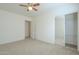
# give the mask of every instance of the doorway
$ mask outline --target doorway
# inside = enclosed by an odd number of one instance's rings
[[[32,37],[31,36],[31,21],[25,21],[25,39]]]
[[[78,23],[76,22],[78,22],[78,18],[77,13],[71,13],[73,14],[69,14],[65,15],[65,46],[77,49],[77,43],[78,45],[77,41],[78,43],[77,39],[77,35],[78,29],[77,31],[78,27]]]

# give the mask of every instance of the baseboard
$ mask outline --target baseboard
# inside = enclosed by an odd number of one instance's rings
[[[23,40],[25,39],[17,39],[19,40],[7,41],[0,43],[0,45],[11,43]]]
[[[56,43],[52,40],[48,40],[50,41],[46,40],[34,39],[37,40],[47,43],[51,44],[55,44]]]

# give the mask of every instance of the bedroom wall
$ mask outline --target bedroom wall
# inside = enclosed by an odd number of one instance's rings
[[[38,16],[32,17],[33,21],[32,21],[32,38],[34,38],[34,39],[38,39],[43,41],[50,42],[51,41],[52,43],[55,43],[55,34],[57,33],[55,32],[55,18],[57,16],[61,17],[61,15],[65,16],[66,14],[73,13],[73,12],[77,12],[79,10],[79,7],[75,5],[72,4],[65,5],[63,4],[63,5],[61,5],[62,7],[57,7],[56,9],[51,8],[51,10],[50,9],[48,11],[45,11],[37,16]],[[62,39],[62,43],[64,41],[64,35],[61,34],[63,33],[64,29],[66,29],[64,27],[63,28],[61,28],[61,31],[62,33],[59,33],[60,35],[62,35],[63,39]],[[64,19],[63,20],[61,20],[61,22],[59,23],[64,24]],[[48,30],[48,29],[50,29]],[[50,40],[50,39],[52,39]],[[60,27],[60,26],[59,26]],[[60,29],[60,28],[59,28]],[[58,36],[59,37],[59,36]],[[52,40],[52,41],[51,40]],[[60,40],[59,41],[60,41]]]
[[[55,43],[62,46],[65,46],[65,17],[63,16],[56,16],[55,19]]]
[[[3,44],[11,42],[20,40],[24,40],[25,36],[25,20],[29,20],[27,21],[31,20],[27,17],[13,13],[7,11],[1,10],[0,11],[0,44]]]
[[[55,27],[54,29],[55,25],[55,19],[53,18],[56,18],[52,15],[49,14],[51,13],[45,13],[47,14],[43,14],[38,16],[34,18],[33,17],[32,25],[33,29],[32,27],[32,38],[43,41],[50,43],[55,43]]]

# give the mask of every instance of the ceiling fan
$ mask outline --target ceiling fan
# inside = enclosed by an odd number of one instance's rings
[[[27,9],[27,11],[31,11],[32,10],[37,11],[39,9],[35,8],[41,4],[37,3],[26,3],[28,4],[23,5],[25,4],[21,4],[18,6],[26,7]]]

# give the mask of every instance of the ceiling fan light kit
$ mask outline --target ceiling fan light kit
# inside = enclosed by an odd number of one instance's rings
[[[30,6],[27,8],[30,10],[32,10],[32,7]]]

